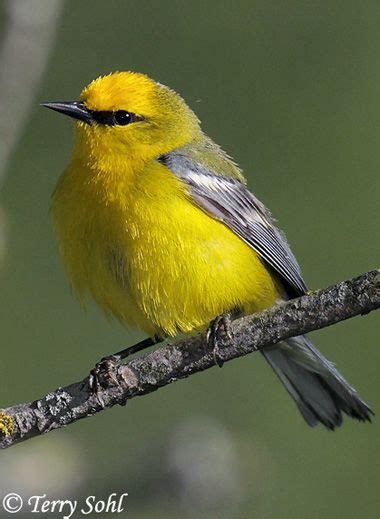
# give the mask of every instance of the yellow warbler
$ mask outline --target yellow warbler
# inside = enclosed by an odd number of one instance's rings
[[[163,338],[204,328],[219,316],[233,312],[250,313],[262,310],[281,300],[305,294],[306,288],[298,265],[283,235],[275,226],[268,210],[247,188],[240,169],[201,129],[199,120],[178,94],[144,75],[131,72],[117,72],[97,79],[84,89],[79,101],[44,104],[50,108],[76,119],[76,139],[70,164],[60,179],[53,196],[53,216],[63,262],[73,287],[81,299],[89,292],[101,308],[124,323],[142,329],[151,337]],[[360,420],[369,420],[371,411],[328,360],[324,358],[305,336],[300,336],[264,349],[262,353],[294,400],[307,423],[312,426],[320,422],[331,429],[342,423],[342,412]]]

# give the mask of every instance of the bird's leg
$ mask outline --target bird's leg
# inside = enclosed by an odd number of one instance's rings
[[[100,362],[107,360],[112,360],[117,363],[125,359],[131,355],[138,352],[143,350],[162,341],[156,336],[153,338],[147,338],[133,345],[114,354],[103,358]]]
[[[213,348],[213,353],[215,364],[222,368],[224,362],[219,354],[220,350],[219,346],[221,342],[226,339],[232,340],[232,332],[231,325],[233,313],[231,312],[227,312],[217,317],[211,322],[206,334],[206,339],[209,345],[209,346]]]
[[[115,372],[116,365],[131,355],[158,343],[162,340],[156,336],[153,338],[148,338],[141,341],[132,346],[129,347],[116,353],[105,357],[100,360],[90,372],[89,383],[91,391],[97,393],[101,386],[100,379],[112,380],[116,385],[117,383]]]

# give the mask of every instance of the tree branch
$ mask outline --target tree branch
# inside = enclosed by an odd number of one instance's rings
[[[0,448],[6,448],[18,442],[62,427],[115,405],[125,405],[128,400],[136,396],[147,394],[180,379],[215,366],[215,361],[212,348],[206,343],[204,333],[178,341],[174,344],[168,344],[117,367],[110,373],[103,373],[101,379],[102,389],[95,395],[90,391],[88,376],[81,381],[49,393],[40,400],[7,408],[0,412]],[[325,289],[312,292],[307,295],[273,307],[263,312],[240,318],[232,323],[233,337],[223,339],[220,351],[220,358],[225,362],[259,350],[268,345],[297,335],[304,334],[361,314],[366,314],[380,307],[380,270],[374,270],[354,279],[342,282]]]

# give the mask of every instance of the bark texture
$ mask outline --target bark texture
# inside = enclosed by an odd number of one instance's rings
[[[201,334],[178,341],[173,344],[167,344],[148,354],[142,355],[122,365],[113,368],[100,374],[101,390],[95,395],[90,389],[89,377],[65,387],[56,389],[38,400],[13,406],[0,411],[0,448],[6,448],[18,442],[64,426],[118,404],[125,405],[129,399],[152,392],[175,381],[215,366],[214,352],[205,339],[205,335]],[[232,336],[223,338],[218,357],[224,362],[243,356],[290,337],[307,333],[355,316],[368,313],[380,307],[380,270],[373,270],[353,279],[341,282],[328,288],[312,292],[304,296],[273,307],[263,312],[237,319],[232,324]]]

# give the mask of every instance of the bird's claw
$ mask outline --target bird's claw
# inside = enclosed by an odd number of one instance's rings
[[[217,317],[211,322],[206,335],[206,340],[210,347],[212,347],[214,360],[215,364],[222,368],[224,362],[220,354],[220,343],[228,340],[232,340],[233,337],[231,325],[231,315],[228,313],[221,315]]]
[[[104,389],[109,386],[116,386],[120,384],[117,377],[116,370],[119,360],[116,356],[112,355],[111,356],[105,357],[100,360],[90,372],[89,381],[90,390],[93,394],[98,395]]]

